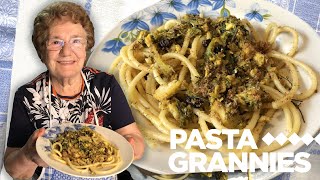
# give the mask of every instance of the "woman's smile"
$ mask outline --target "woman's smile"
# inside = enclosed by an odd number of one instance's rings
[[[76,61],[72,60],[67,60],[69,61],[58,61],[59,64],[64,65],[71,65],[75,64]]]

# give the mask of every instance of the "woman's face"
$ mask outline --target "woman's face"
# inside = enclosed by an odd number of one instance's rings
[[[86,33],[81,24],[75,24],[67,18],[63,18],[61,19],[55,20],[53,24],[49,27],[49,37],[47,43],[47,57],[45,63],[51,75],[55,78],[62,79],[66,79],[75,77],[79,76],[84,64],[86,57]]]

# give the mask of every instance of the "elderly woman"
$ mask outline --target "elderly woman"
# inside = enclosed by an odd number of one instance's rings
[[[34,45],[41,60],[46,66],[48,70],[37,76],[35,79],[19,88],[15,95],[7,147],[4,158],[4,164],[7,171],[12,177],[21,179],[30,178],[35,174],[39,174],[41,180],[45,174],[51,173],[51,179],[64,179],[60,172],[50,168],[46,164],[38,155],[35,148],[35,143],[38,137],[44,134],[44,128],[48,128],[58,124],[66,122],[79,123],[91,123],[110,128],[114,130],[126,138],[133,147],[135,158],[138,159],[143,155],[144,149],[144,145],[142,136],[135,123],[124,95],[119,85],[113,76],[85,66],[87,52],[94,46],[94,29],[92,23],[85,11],[81,6],[68,2],[58,2],[49,6],[39,13],[34,22],[34,29],[32,39]]]

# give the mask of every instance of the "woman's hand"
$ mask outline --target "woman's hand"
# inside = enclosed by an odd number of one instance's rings
[[[39,166],[43,167],[47,167],[48,166],[39,156],[36,150],[36,144],[37,138],[41,136],[45,133],[45,129],[43,128],[41,128],[37,130],[33,132],[33,133],[30,137],[27,142],[21,149],[22,153],[25,155],[27,159],[33,162]]]
[[[39,156],[37,152],[35,147],[37,138],[43,135],[44,134],[44,130],[42,127],[41,129],[34,131],[34,132],[29,138],[26,144],[21,148],[17,148],[7,147],[4,157],[4,166],[6,170],[9,175],[16,179],[28,179],[32,177],[34,173],[36,168],[39,166],[46,167],[48,166]]]
[[[134,152],[134,159],[137,160],[143,157],[144,151],[145,146],[143,138],[141,133],[136,124],[137,123],[134,123],[130,124],[115,131],[125,137],[129,143],[130,143],[133,148]]]
[[[140,137],[134,134],[129,134],[131,135],[126,135],[124,136],[131,145],[134,151],[134,159],[137,160],[141,158],[142,158],[142,157],[144,153],[144,146],[142,146],[141,147],[140,142],[144,142],[143,141],[142,137]]]

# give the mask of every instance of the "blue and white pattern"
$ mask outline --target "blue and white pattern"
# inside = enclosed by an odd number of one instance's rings
[[[38,179],[40,180],[117,180],[117,177],[99,178],[84,178],[74,177],[63,173],[50,167],[46,168],[42,171],[43,177],[41,178]]]
[[[186,5],[181,2],[181,0],[164,0],[163,2],[162,0],[163,6],[166,10],[167,8],[168,13],[169,12],[175,11],[182,12],[187,8]]]
[[[268,13],[268,10],[260,8],[260,7],[258,3],[253,3],[249,11],[248,9],[247,12],[245,15],[245,16],[248,20],[252,20],[253,19],[259,22],[261,22],[265,19],[271,16],[271,15],[266,13]]]
[[[4,146],[5,140],[6,124],[9,98],[11,79],[12,63],[14,46],[16,26],[17,22],[19,1],[17,0],[0,0],[0,83],[0,133],[0,159],[1,159],[4,151]],[[1,160],[0,163],[0,167],[2,167],[3,161]]]
[[[11,75],[12,64],[13,52],[15,37],[15,27],[17,22],[18,10],[18,6],[19,0],[11,0],[7,1],[3,0],[0,0],[0,83],[1,81],[0,88],[0,123],[5,121],[7,110],[8,104],[8,96],[10,91]]]
[[[10,90],[11,75],[12,61],[4,61],[0,60],[0,95],[0,123],[5,122],[6,122],[6,117],[8,105],[8,101]]]
[[[43,173],[44,173],[44,177],[38,180],[117,180],[117,177],[115,176],[116,177],[99,178],[84,178],[74,177],[63,173],[59,171],[49,167],[50,168],[46,168]]]
[[[91,8],[92,0],[87,0],[87,1],[84,7],[88,15],[90,15]]]
[[[289,9],[289,4],[290,0],[265,0],[268,1],[277,5],[287,10]]]
[[[133,41],[141,30],[145,30],[149,31],[151,27],[159,27],[167,21],[171,19],[176,19],[179,17],[176,15],[189,14],[203,14],[212,17],[223,16],[225,17],[230,15],[230,10],[227,8],[236,8],[236,3],[232,0],[165,0],[157,4],[142,11],[138,12],[134,14],[126,21],[120,26],[122,30],[118,36],[105,42],[104,47],[102,50],[104,52],[111,53],[115,55],[119,54],[120,50],[125,44]]]
[[[10,60],[13,56],[13,51],[15,32],[15,28],[9,27],[7,28],[0,28],[0,59],[3,61],[10,61]],[[0,26],[2,27],[6,25],[2,24],[4,25],[1,25],[2,23],[8,23],[9,26],[12,26],[12,23],[14,23],[14,21],[9,21],[1,19],[0,18]],[[15,18],[11,18],[12,20]],[[2,20],[4,21],[1,22],[1,20]]]
[[[1,0],[3,1],[0,1],[1,12],[0,21],[0,26],[9,28],[13,28],[14,29],[16,25],[17,21],[18,9],[18,5],[19,1],[17,0],[5,0],[7,1]]]
[[[320,12],[319,15],[316,28],[316,31],[319,35],[320,33]]]
[[[50,180],[117,180],[117,178],[116,177],[112,178],[114,177],[102,178],[83,178],[75,177],[68,175],[65,174],[57,170],[53,169],[52,170],[52,175]]]
[[[177,17],[173,14],[169,12],[168,13],[165,9],[159,8],[149,8],[149,9],[145,11],[152,16],[151,17],[150,24],[154,26],[159,26],[163,24],[164,22],[164,21],[172,19],[177,19]]]

